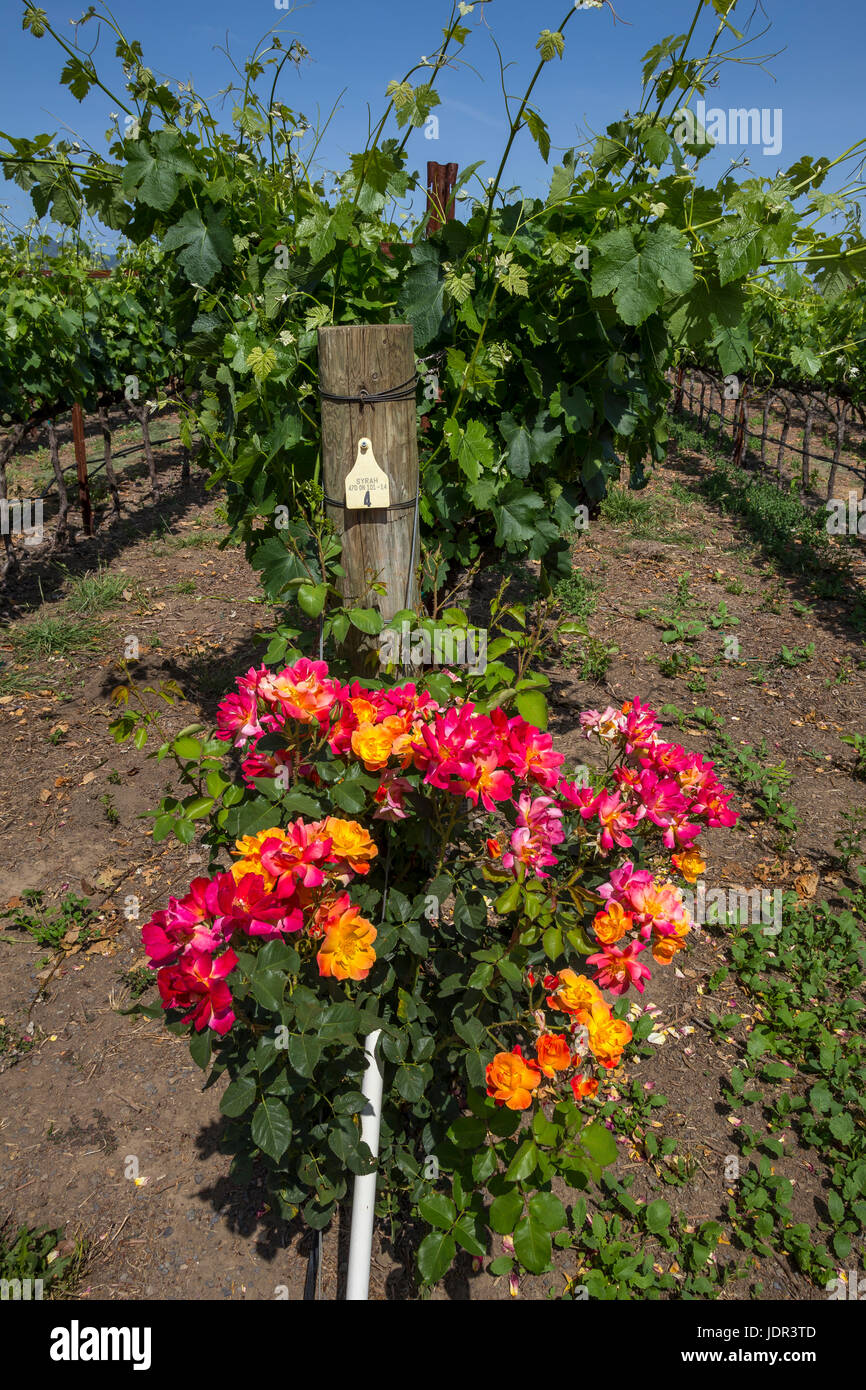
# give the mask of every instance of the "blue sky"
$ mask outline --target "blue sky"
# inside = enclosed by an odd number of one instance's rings
[[[369,105],[375,122],[382,110],[386,84],[436,48],[450,8],[448,1],[310,0],[291,11],[277,9],[273,0],[114,0],[113,13],[128,37],[140,39],[149,66],[172,81],[192,79],[210,101],[232,77],[229,61],[217,48],[227,42],[239,64],[271,26],[300,39],[312,55],[299,74],[286,67],[277,95],[315,122],[343,94],[320,153],[325,167],[343,168],[348,153],[364,146]],[[771,26],[754,47],[755,54],[777,53],[766,66],[729,66],[707,100],[707,106],[777,108],[782,112],[782,153],[766,157],[757,146],[748,148],[752,169],[772,175],[804,154],[835,156],[866,132],[862,63],[866,37],[866,5],[860,0],[764,0],[761,6],[745,0],[735,18],[741,28],[753,13],[752,32]],[[564,60],[550,62],[534,94],[551,130],[553,152],[578,143],[639,103],[641,56],[663,36],[687,30],[694,11],[694,0],[614,0],[620,24],[607,9],[576,14],[568,25]],[[557,28],[568,6],[561,0],[493,0],[476,6],[464,21],[472,31],[463,54],[469,67],[440,76],[439,140],[415,132],[410,143],[411,165],[423,172],[427,158],[457,162],[462,168],[480,159],[494,172],[507,132],[491,30],[511,67],[506,78],[509,92],[522,92],[537,58],[533,46],[541,28]],[[57,82],[64,58],[50,37],[37,40],[20,29],[20,0],[0,0],[4,55],[0,63],[0,130],[18,136],[69,129],[101,151],[112,101],[95,91],[81,105]],[[544,192],[550,177],[526,132],[515,144],[507,180],[531,194]],[[71,41],[70,17],[81,14],[81,0],[40,0],[51,22]],[[31,213],[28,197],[9,182],[0,185],[0,205],[20,225]],[[96,57],[101,76],[120,91],[111,37],[104,32]],[[719,150],[702,164],[704,182],[724,172],[731,150]],[[698,32],[712,33],[709,15]],[[81,33],[89,47],[94,25]]]

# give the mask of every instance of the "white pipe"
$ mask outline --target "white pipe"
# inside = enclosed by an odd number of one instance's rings
[[[355,1176],[353,1194],[346,1292],[346,1301],[364,1301],[368,1299],[377,1176],[376,1169],[371,1174]],[[376,1030],[365,1038],[365,1052],[367,1067],[362,1081],[361,1090],[367,1103],[361,1112],[361,1139],[367,1144],[374,1159],[378,1159],[380,1125],[382,1106],[383,1078],[375,1057],[375,1051],[381,1030]]]

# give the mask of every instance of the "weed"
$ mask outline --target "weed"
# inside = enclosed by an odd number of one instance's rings
[[[594,613],[597,603],[596,594],[599,584],[591,580],[581,571],[573,570],[568,576],[559,581],[555,590],[555,596],[559,601],[564,612],[577,619],[584,620]]]
[[[60,947],[68,932],[79,929],[78,941],[84,944],[93,933],[92,919],[96,914],[96,910],[90,906],[88,900],[69,893],[55,906],[46,906],[43,890],[24,890],[21,896],[21,905],[1,915],[11,927],[27,932],[38,945],[56,950]]]
[[[100,566],[96,572],[87,574],[72,580],[69,604],[72,611],[79,614],[92,614],[102,612],[121,603],[124,591],[128,589],[129,580],[122,574],[112,573]]]
[[[847,872],[853,859],[866,859],[866,849],[863,842],[866,837],[866,808],[858,806],[840,814],[846,826],[833,843],[837,853],[837,860],[843,871]]]
[[[614,526],[627,526],[634,537],[653,537],[658,529],[658,504],[655,498],[648,498],[615,484],[608,491],[600,506],[600,514],[603,520]]]
[[[852,775],[859,779],[866,779],[866,735],[855,733],[848,735],[842,735],[839,741],[850,746],[855,750],[855,763]]]
[[[49,1297],[68,1295],[82,1271],[85,1255],[84,1241],[64,1238],[64,1229],[47,1226],[36,1228],[20,1227],[13,1236],[11,1225],[7,1222],[0,1230],[0,1280],[19,1284],[23,1281],[41,1281],[43,1296],[46,1292]]]
[[[100,629],[93,622],[78,622],[65,618],[42,615],[24,624],[16,625],[10,631],[10,636],[16,655],[25,659],[49,656],[67,656],[95,648]]]

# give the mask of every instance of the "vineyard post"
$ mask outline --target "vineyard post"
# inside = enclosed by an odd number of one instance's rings
[[[78,490],[83,529],[87,536],[93,536],[93,523],[87,464],[83,414],[79,402],[72,405],[72,426],[77,472]]]
[[[832,463],[828,481],[827,499],[833,498],[836,475],[844,443],[848,408],[848,401],[842,400],[836,413],[836,437]]]
[[[427,212],[428,218],[426,236],[431,236],[443,226],[445,221],[454,220],[454,189],[458,174],[458,163],[441,164],[435,161],[427,161]]]
[[[677,370],[676,383],[676,389],[674,403],[674,411],[677,413],[681,412],[683,407],[683,388],[685,367],[681,363]]]
[[[53,419],[49,418],[46,423],[49,443],[49,452],[57,487],[59,505],[52,551],[62,547],[69,538],[68,525],[69,500],[59,456],[59,449],[55,424]]]
[[[322,433],[322,476],[327,514],[342,543],[340,589],[347,607],[377,607],[386,623],[401,609],[416,609],[419,599],[417,577],[419,471],[415,390],[414,332],[411,325],[353,325],[318,329]],[[347,509],[345,482],[359,455],[360,440],[369,438],[376,461],[389,478],[390,507]],[[355,655],[361,649],[358,636],[351,628],[345,650]],[[365,401],[383,392],[396,392],[398,399]],[[376,593],[374,584],[384,585],[384,593]]]
[[[761,451],[761,466],[763,470],[766,466],[767,444],[769,428],[770,404],[770,395],[767,394],[764,400],[762,418]]]
[[[787,398],[782,398],[785,409],[785,413],[780,440],[777,462],[777,474],[780,485],[783,478],[783,457],[785,452],[791,419],[791,412],[789,402]]]
[[[113,466],[111,451],[112,438],[107,409],[103,406],[99,406],[98,417],[103,437],[105,470],[108,483],[111,494],[115,516],[120,516],[121,508],[117,481]]]
[[[808,492],[810,481],[810,455],[814,408],[810,399],[807,411],[803,436],[803,450],[801,479],[803,495]]]
[[[742,465],[746,444],[746,434],[747,426],[746,403],[748,392],[748,384],[745,384],[740,399],[735,435],[733,463],[736,468]]]

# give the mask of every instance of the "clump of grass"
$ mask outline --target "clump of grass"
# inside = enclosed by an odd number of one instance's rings
[[[31,659],[48,656],[64,656],[96,648],[99,629],[93,622],[81,622],[65,618],[42,615],[24,624],[17,625],[10,630],[10,638],[16,655],[25,659]]]
[[[600,505],[600,515],[603,520],[615,526],[628,526],[635,537],[654,537],[660,528],[657,501],[651,497],[642,497],[637,493],[618,485],[612,485]]]
[[[98,570],[71,580],[69,605],[73,612],[81,614],[91,614],[101,612],[116,605],[121,601],[123,592],[128,586],[128,581],[125,575],[112,573],[100,566]]]
[[[46,687],[46,681],[42,678],[13,671],[3,672],[1,667],[4,663],[0,662],[0,695],[13,695]]]

